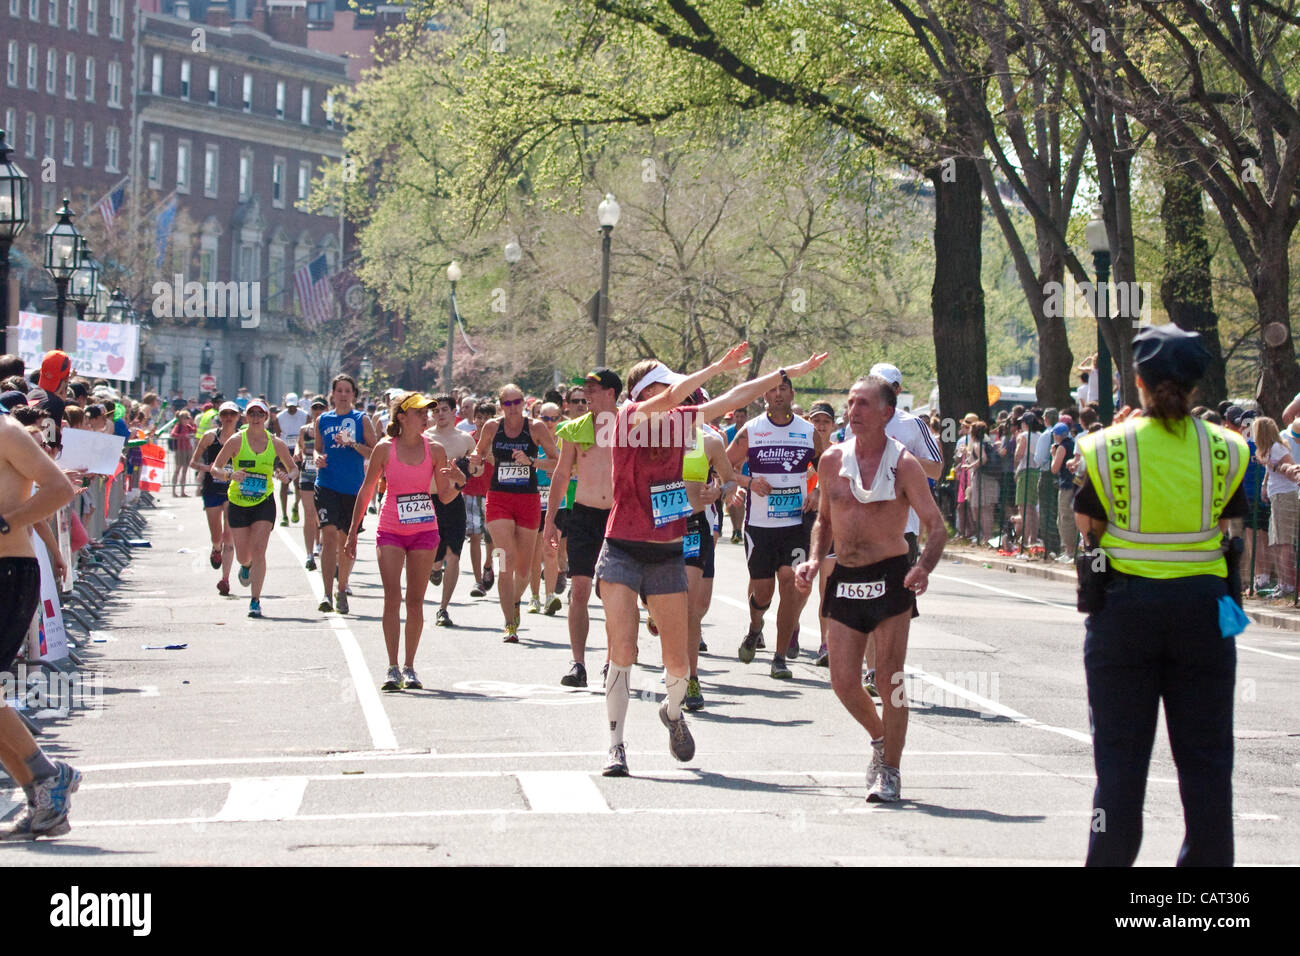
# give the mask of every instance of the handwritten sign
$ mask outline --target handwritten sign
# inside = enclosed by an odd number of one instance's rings
[[[77,324],[77,349],[71,356],[74,373],[91,379],[100,378],[133,381],[138,377],[139,325],[80,321]],[[18,328],[19,354],[28,368],[38,368],[43,357],[42,336],[44,320],[54,321],[53,317],[36,313],[20,311]]]

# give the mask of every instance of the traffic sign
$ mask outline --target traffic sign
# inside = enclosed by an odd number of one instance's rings
[[[210,374],[202,374],[199,380],[199,387],[201,391],[208,392],[215,392],[217,388],[217,381],[214,375]]]

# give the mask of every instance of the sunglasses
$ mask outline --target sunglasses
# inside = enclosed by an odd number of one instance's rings
[[[586,405],[588,401],[584,398],[580,398],[576,399],[570,399],[566,400],[568,404],[579,405]]]
[[[560,416],[542,416],[542,420],[545,422],[552,423],[556,422],[560,420]]]
[[[515,407],[523,404],[524,399],[520,398],[521,399],[509,400],[503,400],[500,404],[504,407]]]

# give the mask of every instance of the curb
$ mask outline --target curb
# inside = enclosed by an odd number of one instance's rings
[[[1020,561],[1003,557],[994,553],[978,551],[967,548],[944,548],[944,558],[958,558],[962,563],[974,566],[987,565],[989,570],[997,570],[1028,577],[1045,579],[1072,585],[1077,584],[1077,578],[1072,568],[1054,567],[1035,561]],[[1247,597],[1243,609],[1248,617],[1255,623],[1284,630],[1300,632],[1300,609],[1289,611],[1251,606],[1255,599]]]

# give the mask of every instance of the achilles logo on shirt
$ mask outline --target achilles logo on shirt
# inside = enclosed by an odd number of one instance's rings
[[[84,928],[131,927],[134,936],[149,936],[151,931],[152,893],[82,893],[77,885],[73,885],[68,893],[56,893],[51,898],[50,925],[54,927]]]

